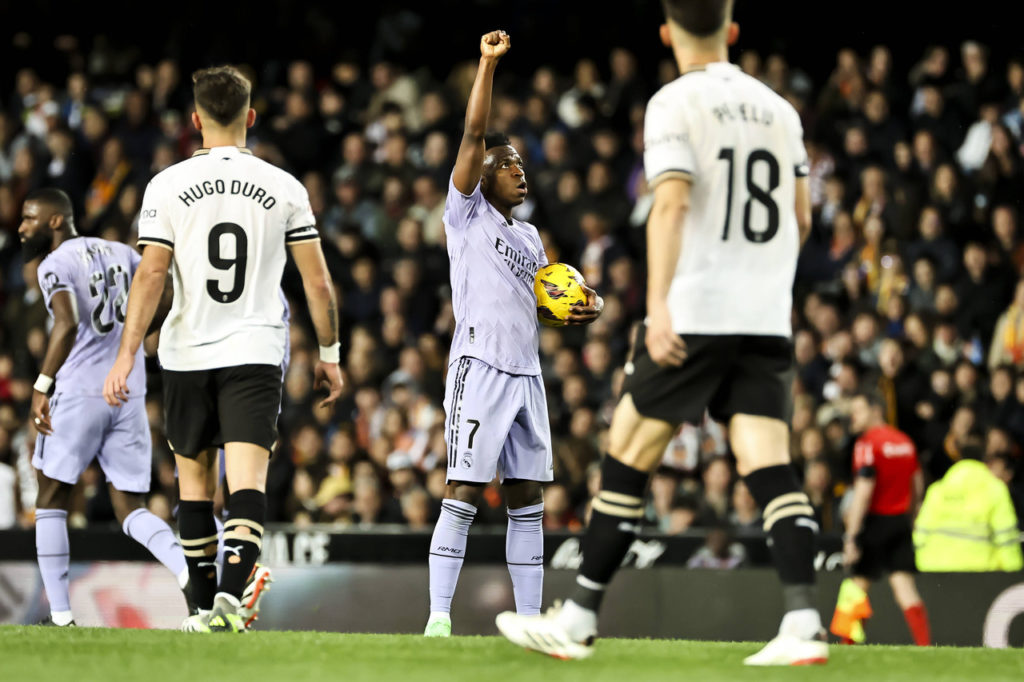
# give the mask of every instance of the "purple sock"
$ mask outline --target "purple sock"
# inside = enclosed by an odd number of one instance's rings
[[[445,499],[442,503],[442,510],[432,535],[430,553],[428,558],[429,576],[430,613],[449,613],[452,600],[464,559],[468,532],[476,513],[476,506],[451,499]]]
[[[51,612],[70,612],[68,571],[70,561],[69,554],[69,543],[67,527],[67,511],[56,509],[38,509],[36,513],[36,538],[37,558],[46,594],[50,604]]]
[[[544,507],[543,503],[517,509],[507,509],[508,522],[506,538],[506,549],[507,565],[512,581],[517,614],[526,615],[540,614],[544,573],[543,560],[544,556],[543,545],[544,538],[542,524]]]
[[[123,522],[123,529],[124,533],[142,545],[159,561],[178,578],[181,586],[188,580],[187,567],[182,548],[175,534],[168,524],[143,507],[139,508],[128,515]]]

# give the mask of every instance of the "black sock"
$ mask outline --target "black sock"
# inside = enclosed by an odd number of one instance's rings
[[[607,454],[602,461],[602,485],[600,493],[592,500],[592,515],[582,543],[583,557],[576,588],[571,599],[582,607],[596,611],[600,608],[607,585],[622,562],[637,533],[637,528],[643,515],[643,498],[649,475],[626,465]]]
[[[189,598],[193,605],[200,609],[211,610],[217,587],[216,559],[218,539],[218,535],[213,513],[213,503],[209,501],[184,501],[179,502],[178,515],[178,523],[181,542],[189,573]]]
[[[809,499],[800,489],[794,471],[790,465],[777,465],[756,470],[745,476],[746,485],[762,510],[765,532],[769,533],[774,561],[782,584],[786,612],[807,608],[816,608],[814,560],[815,548],[815,538],[818,528]]]
[[[266,512],[266,494],[254,489],[245,489],[231,493],[228,499],[229,517],[224,526],[224,558],[219,591],[228,593],[237,598],[241,597],[246,583],[260,552]]]

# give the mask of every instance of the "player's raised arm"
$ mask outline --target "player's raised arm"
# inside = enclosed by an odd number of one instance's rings
[[[339,366],[339,323],[333,283],[318,240],[297,243],[290,246],[291,253],[302,278],[305,293],[320,348],[320,360],[315,367],[315,388],[328,388],[329,395],[320,403],[320,407],[327,407],[334,403],[341,394],[342,382]]]
[[[647,324],[646,343],[652,359],[660,365],[680,366],[686,358],[685,346],[679,335],[674,332],[668,304],[668,296],[681,251],[683,223],[690,204],[690,181],[681,177],[669,177],[659,182],[654,188],[654,203],[647,223],[648,265]]]
[[[463,194],[468,195],[474,191],[481,178],[485,153],[484,139],[490,112],[492,94],[493,78],[498,61],[510,48],[510,36],[503,31],[493,31],[482,36],[480,44],[481,58],[467,106],[464,134],[459,149],[453,173],[453,181],[457,190]]]
[[[40,376],[34,387],[31,410],[35,421],[37,430],[44,435],[52,435],[52,430],[47,393],[50,387],[43,384],[51,383],[68,357],[75,343],[77,336],[79,318],[72,292],[66,291],[59,291],[53,294],[50,303],[54,322],[47,348],[40,370]]]
[[[104,383],[104,397],[110,405],[117,406],[128,397],[127,383],[135,361],[135,356],[149,328],[163,295],[165,281],[172,256],[171,249],[151,245],[144,250],[141,261],[134,276],[127,304],[124,326],[117,358]]]

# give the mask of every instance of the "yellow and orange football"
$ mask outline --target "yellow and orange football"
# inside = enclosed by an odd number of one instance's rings
[[[575,305],[586,305],[587,296],[582,287],[585,282],[581,274],[572,266],[562,263],[553,263],[539,269],[535,277],[534,290],[537,301],[537,312],[539,320],[543,325],[555,327],[564,326]]]

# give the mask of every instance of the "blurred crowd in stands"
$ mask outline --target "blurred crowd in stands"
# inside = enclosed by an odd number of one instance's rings
[[[828,82],[818,83],[779,54],[738,53],[739,66],[788,99],[802,115],[809,158],[815,229],[798,265],[793,321],[796,368],[792,455],[825,531],[841,531],[842,500],[849,485],[853,436],[846,422],[849,399],[860,387],[876,388],[887,400],[886,418],[914,438],[929,482],[963,456],[981,456],[1021,500],[1021,445],[1024,439],[1024,240],[1020,221],[1024,186],[1024,60],[992,63],[985,45],[969,41],[953,48],[932,46],[908,72],[895,70],[888,49],[840,49]],[[295,272],[287,271],[283,285],[293,304],[291,367],[286,377],[279,449],[270,463],[268,521],[364,528],[387,522],[426,532],[436,516],[445,485],[442,395],[453,322],[442,214],[475,62],[459,63],[443,81],[388,60],[369,64],[346,58],[331,64],[296,61],[273,68],[242,65],[253,81],[257,123],[248,136],[252,153],[294,173],[307,188],[341,301],[345,393],[334,412],[316,410],[311,375],[315,346]],[[506,132],[525,160],[531,194],[515,215],[538,226],[551,260],[574,263],[606,300],[605,314],[589,328],[543,329],[540,346],[554,441],[556,482],[546,488],[545,528],[579,530],[586,521],[610,416],[622,383],[622,367],[644,308],[645,222],[651,203],[642,168],[643,115],[647,97],[678,75],[671,60],[642,67],[632,52],[616,47],[602,61],[580,60],[572,72],[498,70],[491,128]],[[16,232],[25,192],[44,185],[64,189],[74,200],[80,232],[132,243],[146,181],[201,146],[192,125],[190,79],[174,60],[135,64],[132,79],[114,78],[94,59],[59,82],[45,82],[25,63],[17,73],[15,89],[0,98],[0,526],[30,525],[35,488],[28,460],[36,436],[26,418],[32,384],[45,348],[48,324],[32,264],[23,264]],[[721,425],[708,421],[681,428],[651,486],[647,523],[666,533],[715,528],[708,561],[738,565],[728,535],[760,527],[760,512],[732,465]],[[151,358],[149,408],[155,457],[151,509],[169,518],[176,498],[173,462],[162,434],[159,375]],[[74,525],[112,520],[100,471],[90,469],[79,488]],[[490,487],[479,520],[504,524],[505,515],[497,486]]]

